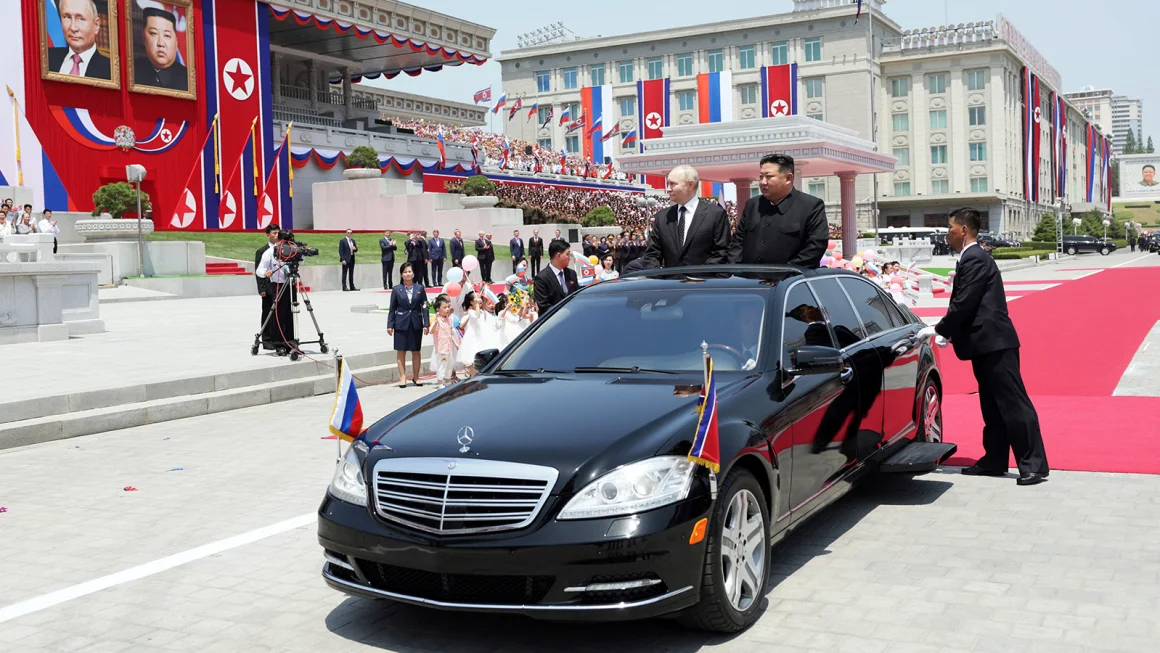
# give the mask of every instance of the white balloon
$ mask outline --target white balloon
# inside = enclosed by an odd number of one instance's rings
[[[458,267],[453,267],[447,271],[445,276],[447,281],[458,284],[462,282],[464,277],[464,270]]]

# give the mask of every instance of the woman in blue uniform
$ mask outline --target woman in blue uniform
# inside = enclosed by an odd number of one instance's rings
[[[426,290],[421,284],[413,282],[415,274],[411,262],[406,262],[400,268],[401,284],[395,286],[392,290],[389,307],[388,326],[388,335],[393,336],[399,371],[399,388],[406,388],[405,360],[407,351],[412,354],[412,381],[417,386],[421,386],[418,380],[420,364],[420,353],[423,337],[429,330],[429,317]]]

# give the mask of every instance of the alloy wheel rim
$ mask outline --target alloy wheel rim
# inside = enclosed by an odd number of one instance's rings
[[[932,385],[928,385],[924,397],[924,422],[926,433],[926,440],[929,442],[942,442],[941,404],[936,388]]]
[[[721,565],[725,590],[730,603],[735,610],[743,612],[751,607],[759,598],[765,572],[766,553],[764,521],[757,498],[748,490],[743,489],[733,497],[726,512],[721,538]]]

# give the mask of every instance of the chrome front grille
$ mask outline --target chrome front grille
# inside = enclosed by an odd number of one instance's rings
[[[555,468],[497,461],[430,458],[383,459],[374,465],[375,510],[380,517],[426,532],[441,534],[465,534],[519,529],[531,523],[545,503],[559,475]]]

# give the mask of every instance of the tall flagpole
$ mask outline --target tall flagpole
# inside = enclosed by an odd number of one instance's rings
[[[870,98],[871,132],[873,147],[876,153],[879,149],[877,138],[878,125],[876,115],[876,103],[875,64],[876,60],[873,27],[873,6],[874,0],[867,0],[867,9],[869,16],[870,48],[869,62],[870,66]],[[878,204],[878,174],[874,173],[872,177],[872,227],[876,234],[879,227]]]

